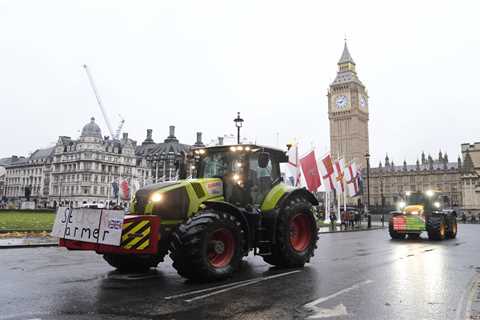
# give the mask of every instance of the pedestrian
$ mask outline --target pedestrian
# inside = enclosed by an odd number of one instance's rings
[[[330,214],[330,226],[332,231],[335,231],[336,217],[335,213],[332,211]]]

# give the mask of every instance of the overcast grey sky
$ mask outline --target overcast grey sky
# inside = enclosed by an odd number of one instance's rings
[[[398,165],[405,159],[411,163],[423,149],[436,155],[440,149],[448,152],[452,161],[458,156],[461,143],[479,141],[480,91],[478,87],[480,47],[480,25],[478,1],[235,1],[0,1],[0,157],[16,154],[25,155],[37,148],[52,145],[61,134],[77,138],[83,125],[94,115],[106,136],[107,129],[82,67],[84,63],[89,65],[114,127],[118,125],[120,113],[126,120],[124,130],[141,144],[147,128],[153,128],[155,141],[163,140],[168,133],[168,124],[177,125],[177,138],[186,143],[194,143],[195,131],[202,131],[206,140],[234,131],[232,120],[239,110],[246,121],[244,133],[261,144],[277,145],[277,131],[281,146],[293,138],[300,139],[302,152],[315,145],[321,154],[329,146],[326,90],[336,74],[345,34],[359,75],[370,94],[370,146],[374,166],[388,152]]]

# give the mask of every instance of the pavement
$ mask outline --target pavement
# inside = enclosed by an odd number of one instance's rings
[[[270,266],[260,257],[251,255],[244,259],[240,271],[227,281],[200,284],[187,281],[178,275],[168,259],[147,274],[121,274],[115,271],[97,253],[82,251],[69,251],[59,247],[39,248],[7,249],[0,251],[1,262],[0,320],[38,320],[131,319],[135,320],[230,319],[242,320],[259,319],[395,319],[403,320],[418,319],[439,319],[443,320],[478,319],[480,315],[480,259],[478,235],[480,231],[480,225],[460,225],[457,239],[436,242],[428,241],[424,234],[420,240],[392,241],[385,229],[362,232],[321,233],[315,256],[304,268],[281,269]]]

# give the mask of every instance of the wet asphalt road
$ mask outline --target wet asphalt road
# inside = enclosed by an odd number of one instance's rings
[[[241,271],[229,281],[207,284],[195,284],[187,282],[176,274],[168,259],[148,275],[118,275],[96,254],[88,252],[69,252],[62,248],[0,249],[0,319],[160,319],[301,319],[318,317],[325,319],[464,319],[476,295],[474,282],[480,279],[480,225],[459,225],[458,239],[441,242],[431,242],[424,239],[412,241],[391,241],[386,230],[321,235],[315,258],[305,268],[284,270],[272,268],[259,257],[249,256],[244,262]]]

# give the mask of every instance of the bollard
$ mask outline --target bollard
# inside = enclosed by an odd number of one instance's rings
[[[367,222],[368,220],[367,224],[367,228],[371,228],[371,215],[369,214],[368,213]]]

